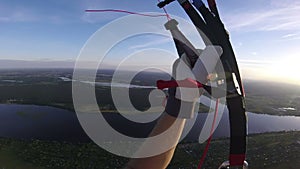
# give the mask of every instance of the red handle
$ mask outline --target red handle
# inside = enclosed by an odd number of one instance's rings
[[[190,78],[187,78],[183,80],[174,81],[176,80],[165,81],[163,80],[158,80],[157,83],[157,88],[162,90],[162,89],[175,87],[179,87],[196,88],[201,88],[204,86],[201,83],[195,80]]]

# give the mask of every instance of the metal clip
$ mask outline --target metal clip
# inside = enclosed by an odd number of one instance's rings
[[[229,161],[226,161],[222,163],[218,169],[248,169],[248,162],[246,161],[245,160],[243,166],[230,166],[230,165]]]

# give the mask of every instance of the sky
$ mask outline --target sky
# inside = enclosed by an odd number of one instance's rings
[[[111,22],[126,15],[118,13],[86,13],[85,9],[119,9],[137,12],[164,12],[156,7],[157,1],[153,0],[142,1],[140,0],[71,0],[51,0],[47,1],[35,0],[0,0],[0,66],[5,67],[6,61],[17,60],[20,67],[20,61],[31,61],[36,63],[43,62],[74,62],[79,54],[80,51],[89,38],[99,29]],[[300,2],[293,0],[253,0],[249,1],[231,0],[217,0],[221,16],[230,34],[231,39],[242,74],[244,78],[270,80],[286,82],[300,85],[300,65],[299,67],[300,59],[299,53],[300,41]],[[164,49],[175,53],[174,45],[164,38],[153,36],[146,36],[130,39],[126,42],[118,44],[118,46],[112,50],[110,56],[115,59],[125,53],[129,53],[126,49],[133,50],[159,46]],[[188,18],[177,2],[174,2],[165,8],[172,15],[181,17],[188,20]],[[113,58],[109,61],[112,65]]]

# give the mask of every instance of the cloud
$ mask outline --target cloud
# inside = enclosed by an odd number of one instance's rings
[[[74,68],[75,64],[76,61],[72,59],[60,60],[47,59],[39,60],[16,60],[4,59],[0,59],[0,69],[22,69],[41,68],[66,68]],[[97,67],[98,65],[98,63],[97,62],[89,61],[82,61],[79,68],[83,68],[87,69],[93,67]],[[101,67],[102,68],[107,69],[105,68],[110,68],[113,66],[106,64],[102,64]]]
[[[74,62],[72,61],[53,61],[49,60],[37,61],[17,60],[0,60],[0,69],[4,69],[21,68],[70,68],[74,67]]]
[[[84,8],[81,8],[81,3],[83,2],[78,1],[70,3],[70,2],[62,0],[58,1],[37,2],[32,0],[22,1],[18,2],[12,1],[0,2],[0,22],[10,23],[21,22],[36,22],[59,23],[65,23],[76,22],[80,21],[80,17],[83,12],[84,14]]]
[[[141,49],[148,48],[155,46],[164,44],[168,44],[168,43],[172,42],[172,40],[168,38],[162,38],[157,40],[156,40],[148,42],[149,43],[146,43],[138,45],[131,46],[129,49],[133,50],[137,50]]]
[[[251,52],[252,55],[257,56],[259,54],[256,52]]]
[[[83,22],[92,23],[92,24],[94,23],[109,22],[114,20],[122,16],[125,16],[125,14],[119,13],[107,12],[103,13],[93,12],[84,12],[80,18]],[[87,8],[90,9],[92,8]]]
[[[128,3],[127,1],[121,1],[101,0],[92,0],[88,1],[84,1],[84,3],[80,6],[85,10],[90,9],[94,10],[109,9],[115,9],[126,10],[134,12],[139,12],[141,13],[149,11],[149,6],[144,4],[148,4],[150,2],[144,1],[136,1]],[[116,19],[123,16],[128,15],[128,14],[112,12],[101,12],[103,13],[95,12],[86,12],[81,16],[81,20],[85,22],[91,23],[95,23],[108,22]],[[134,4],[136,5],[130,5],[130,3]],[[154,7],[156,7],[155,4]]]
[[[239,64],[243,65],[243,66],[258,67],[265,67],[265,66],[274,64],[274,63],[273,61],[259,60],[247,60],[241,59],[243,60],[239,60]]]
[[[17,9],[13,10],[6,10],[0,13],[0,22],[30,22],[39,20],[39,17],[36,15],[31,11],[25,8],[18,7]]]
[[[284,35],[280,38],[282,38],[282,40],[289,40],[287,41],[292,40],[300,40],[300,33],[292,33]]]
[[[288,38],[297,36],[298,35],[294,33],[292,34],[287,34],[281,37],[284,38]]]
[[[270,6],[272,7],[266,7],[259,9],[248,10],[244,12],[240,11],[226,15],[224,19],[231,30],[242,31],[240,30],[247,31],[267,31],[290,30],[300,30],[300,21],[299,17],[300,13],[300,3],[295,1],[290,1],[290,3],[282,2],[271,1]]]

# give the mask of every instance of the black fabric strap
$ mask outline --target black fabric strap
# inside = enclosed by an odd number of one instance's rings
[[[227,86],[227,91],[234,89],[237,86],[234,86],[234,78],[231,73],[234,73],[239,85],[241,92],[236,91],[235,93],[233,90],[233,96],[227,96],[227,105],[229,110],[230,126],[230,155],[242,155],[246,153],[246,144],[247,126],[247,122],[245,110],[244,93],[243,86],[235,56],[233,49],[229,40],[229,36],[219,16],[216,6],[212,7],[210,12],[204,5],[198,9],[205,21],[202,19],[198,13],[190,3],[189,1],[183,1],[183,0],[179,2],[196,27],[201,30],[200,33],[205,43],[205,44],[209,44],[209,40],[213,45],[220,45],[223,49],[223,53],[221,59],[222,65],[224,69],[230,76],[226,78]],[[207,36],[202,36],[201,31],[205,34]],[[208,42],[205,37],[209,37]],[[243,161],[240,161],[241,165],[243,164]]]

